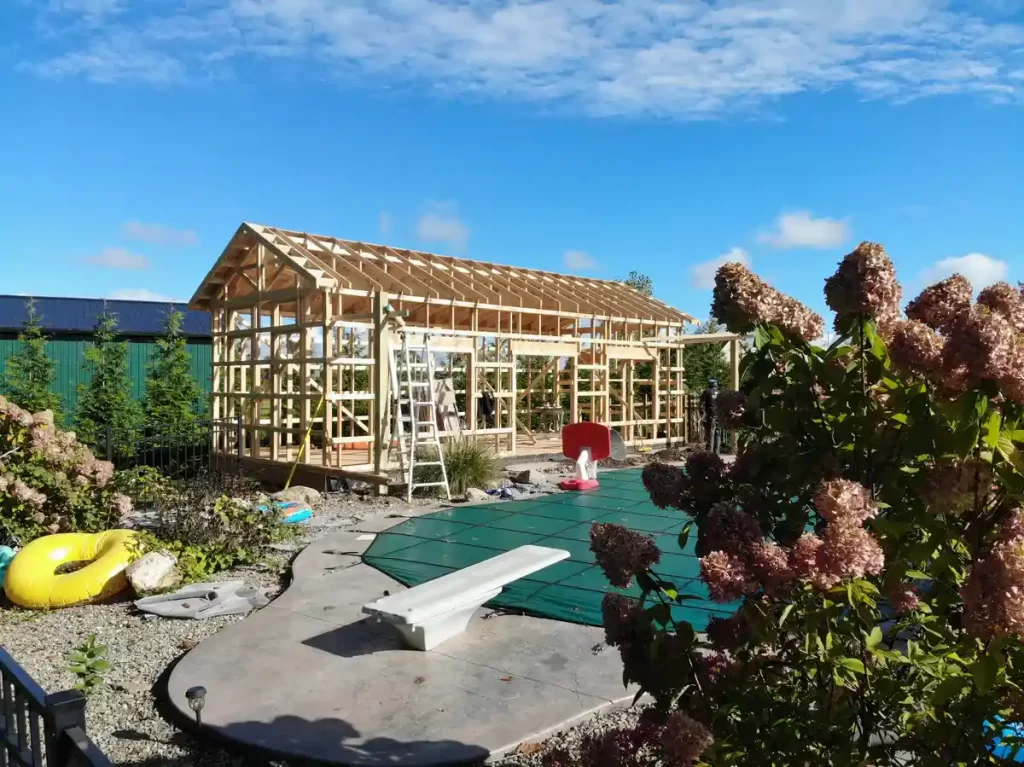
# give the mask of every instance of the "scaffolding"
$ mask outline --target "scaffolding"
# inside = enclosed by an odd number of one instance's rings
[[[242,455],[251,466],[286,465],[298,460],[306,471],[387,482],[392,349],[401,343],[389,315],[400,314],[412,344],[417,333],[429,333],[436,366],[454,394],[459,429],[442,428],[441,437],[487,440],[499,455],[559,453],[558,426],[567,422],[594,420],[618,430],[627,444],[654,446],[695,440],[686,414],[683,351],[687,344],[718,343],[728,346],[732,385],[738,385],[739,335],[687,333],[686,326],[695,318],[621,283],[514,267],[243,223],[191,299],[190,308],[211,311],[213,338],[211,409],[214,419],[240,419],[242,429],[218,435],[213,451]]]

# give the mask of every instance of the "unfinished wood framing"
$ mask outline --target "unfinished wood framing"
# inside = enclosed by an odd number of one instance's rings
[[[410,337],[428,333],[439,367],[452,376],[464,437],[487,441],[500,454],[560,452],[560,425],[581,420],[599,421],[619,430],[627,444],[651,446],[691,440],[685,410],[683,346],[711,341],[729,345],[731,378],[738,379],[739,337],[729,334],[697,335],[684,333],[692,317],[620,283],[486,263],[245,223],[240,227],[191,300],[191,308],[211,311],[213,332],[212,413],[220,419],[242,419],[241,430],[219,430],[214,449],[234,453],[241,438],[243,455],[255,463],[297,461],[326,473],[346,471],[381,477],[387,470],[391,349],[401,339],[386,319],[388,307],[402,314]]]

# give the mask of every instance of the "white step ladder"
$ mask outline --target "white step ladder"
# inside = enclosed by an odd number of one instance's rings
[[[452,500],[437,423],[437,407],[434,397],[434,379],[435,367],[428,334],[423,334],[423,346],[410,346],[407,332],[401,331],[401,349],[391,348],[392,431],[389,443],[389,453],[397,448],[399,463],[406,487],[407,502],[411,502],[413,491],[421,487],[443,487],[447,500]],[[441,481],[415,482],[415,470],[417,466],[439,466]]]

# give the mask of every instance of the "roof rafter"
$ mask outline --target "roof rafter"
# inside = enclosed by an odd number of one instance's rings
[[[239,273],[238,268],[249,256],[249,249],[259,241],[276,261],[277,270],[267,275],[266,289],[271,289],[289,270],[310,287],[347,292],[384,290],[406,299],[507,311],[533,311],[619,321],[639,321],[672,326],[696,321],[691,316],[619,282],[472,260],[243,222],[189,303],[196,308],[208,308],[213,300],[222,298],[226,282]]]

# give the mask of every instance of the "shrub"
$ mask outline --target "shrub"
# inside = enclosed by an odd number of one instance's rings
[[[106,456],[108,450],[122,453],[135,444],[135,432],[141,421],[141,409],[132,397],[128,369],[128,350],[126,342],[116,340],[117,319],[115,315],[104,313],[98,320],[94,330],[92,342],[85,352],[85,369],[89,375],[89,381],[79,386],[75,420],[80,440],[91,447],[98,456]],[[112,437],[112,445],[107,445],[108,434]]]
[[[444,460],[451,492],[455,495],[463,495],[470,487],[485,488],[496,480],[499,473],[493,451],[484,443],[466,439],[454,439],[444,443]]]
[[[155,550],[166,550],[177,556],[179,568],[186,582],[200,581],[232,567],[256,563],[262,559],[267,545],[280,541],[294,534],[294,528],[283,524],[275,513],[258,508],[270,508],[270,501],[254,483],[229,475],[208,474],[195,479],[162,485],[160,493],[154,493],[153,502],[154,512],[139,535],[139,554]]]
[[[191,373],[191,361],[182,331],[183,313],[172,310],[167,316],[164,333],[156,342],[156,347],[147,378],[143,406],[148,424],[158,429],[161,436],[180,439],[194,434],[196,425],[197,413],[200,409],[202,392]]]
[[[155,468],[150,466],[138,466],[130,469],[120,471],[115,474],[115,484],[119,492],[129,497],[136,508],[150,507],[178,491],[178,486],[172,479]]]
[[[26,300],[27,317],[18,336],[19,348],[7,361],[4,379],[4,394],[18,406],[33,413],[49,410],[60,420],[60,398],[51,388],[56,366],[56,362],[48,356],[46,349],[47,340],[41,329],[41,316],[37,314],[34,299]]]
[[[496,480],[499,474],[497,463],[492,450],[482,443],[467,439],[454,439],[443,442],[443,452],[447,477],[451,494],[455,496],[463,495],[470,487],[485,487]],[[442,477],[440,467],[435,465],[414,466],[416,483],[440,482]],[[436,461],[436,452],[431,449],[419,449],[418,460],[429,461]],[[435,491],[441,488],[428,488]]]
[[[651,694],[656,702],[637,727],[593,737],[584,746],[583,765],[667,764],[908,765],[1002,763],[991,751],[1002,721],[1022,721],[1024,702],[1019,673],[1024,664],[1024,458],[1024,297],[1005,283],[984,289],[972,305],[970,284],[958,276],[925,290],[899,317],[901,290],[884,249],[866,242],[846,257],[824,288],[839,337],[825,349],[811,342],[822,335],[822,318],[766,285],[739,263],[722,266],[716,278],[713,312],[732,332],[754,332],[754,348],[743,361],[748,376],[743,392],[726,396],[721,415],[743,429],[741,450],[733,465],[703,451],[690,456],[685,471],[655,463],[644,470],[644,482],[655,505],[688,513],[696,530],[701,577],[712,600],[739,605],[733,617],[691,626],[673,608],[695,597],[657,575],[659,555],[641,535],[605,525],[591,532],[605,574],[622,584],[638,579],[641,601],[610,593],[604,603],[605,638],[621,652],[625,678]],[[548,764],[568,764],[566,754],[554,753]],[[687,546],[690,525],[679,537]]]
[[[0,526],[6,534],[15,536],[25,543],[44,534],[70,531],[97,532],[114,527],[133,509],[130,499],[117,491],[112,479],[114,471],[111,463],[96,459],[88,448],[78,443],[74,433],[60,430],[54,426],[52,413],[44,411],[34,415],[0,396]]]

